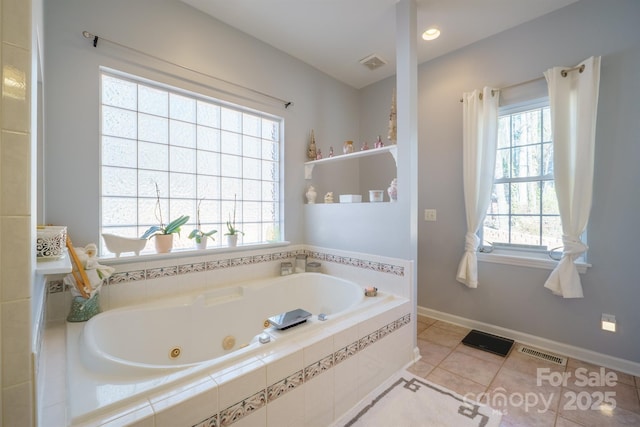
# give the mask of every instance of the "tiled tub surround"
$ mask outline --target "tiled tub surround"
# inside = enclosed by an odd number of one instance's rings
[[[384,291],[411,299],[410,285],[412,264],[405,260],[335,250],[302,245],[293,245],[286,248],[276,248],[217,254],[197,255],[191,257],[162,259],[137,262],[127,262],[122,259],[101,260],[101,263],[113,266],[116,270],[102,289],[100,297],[102,311],[134,304],[143,303],[154,299],[194,292],[244,281],[261,279],[279,275],[281,262],[294,260],[296,255],[305,254],[312,260],[322,262],[322,272],[352,280],[362,285],[375,286]],[[47,321],[65,320],[72,300],[69,290],[64,288],[61,277],[48,281]]]
[[[143,262],[113,264],[117,272],[101,292],[103,310],[126,306],[160,298],[216,288],[238,282],[279,275],[280,261],[290,260],[301,252],[322,263],[322,272],[352,280],[362,286],[376,286],[380,291],[402,297],[370,309],[354,317],[327,324],[314,336],[300,336],[285,345],[273,346],[232,365],[206,372],[203,367],[183,369],[176,377],[166,376],[160,388],[146,394],[142,403],[131,400],[123,402],[126,406],[80,425],[99,425],[110,422],[114,425],[154,425],[189,426],[215,419],[219,422],[219,412],[241,402],[249,409],[247,398],[266,396],[263,406],[237,421],[234,425],[326,425],[349,408],[398,368],[409,362],[414,356],[412,332],[416,326],[414,321],[400,328],[398,321],[403,324],[414,314],[410,288],[413,266],[409,261],[300,245],[287,247],[286,251],[276,248],[221,254],[209,254],[190,258],[154,260]],[[45,426],[70,425],[70,418],[65,413],[66,400],[63,370],[58,361],[66,359],[57,353],[67,350],[56,341],[64,339],[65,327],[63,320],[68,312],[70,294],[54,281],[49,284],[47,311],[48,327],[45,348],[56,348],[54,358],[45,353],[47,373],[53,372],[54,381],[44,381],[45,406],[40,412]],[[106,395],[115,388],[134,390],[148,386],[150,379],[146,378],[127,386],[114,381],[101,387],[101,392]],[[67,324],[70,339],[84,324]],[[305,377],[305,372],[313,372],[314,368],[322,374]],[[284,388],[288,392],[272,394],[277,388]],[[71,367],[78,365],[66,358]],[[302,384],[297,373],[302,371]],[[166,386],[174,378],[172,387]]]

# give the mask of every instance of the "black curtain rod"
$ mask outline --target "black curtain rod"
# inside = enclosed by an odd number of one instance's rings
[[[277,101],[283,104],[284,108],[286,109],[295,104],[291,101],[285,100],[257,90],[205,73],[173,62],[147,53],[123,44],[98,36],[87,31],[83,31],[82,34],[85,38],[93,39],[93,46],[97,47],[99,40],[104,41],[134,52],[154,59],[188,71],[228,84]]]

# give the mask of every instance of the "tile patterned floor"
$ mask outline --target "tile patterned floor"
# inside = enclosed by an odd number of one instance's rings
[[[409,368],[411,372],[474,400],[486,403],[503,412],[501,427],[563,427],[640,426],[640,378],[569,358],[566,366],[561,366],[517,352],[519,344],[516,343],[507,358],[465,346],[460,342],[470,330],[462,327],[423,316],[418,316],[418,343],[422,358]]]

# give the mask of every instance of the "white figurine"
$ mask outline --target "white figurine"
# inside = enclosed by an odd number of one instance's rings
[[[396,202],[397,200],[397,178],[394,178],[391,183],[387,190],[391,202]]]
[[[310,185],[305,195],[309,204],[314,204],[316,200],[317,194],[314,187]]]
[[[333,192],[329,192],[325,194],[324,199],[324,203],[333,203],[334,201],[333,196]]]

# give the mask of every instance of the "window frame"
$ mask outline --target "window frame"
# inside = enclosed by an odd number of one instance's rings
[[[260,190],[260,199],[246,201],[250,203],[272,203],[275,207],[275,218],[272,222],[264,220],[264,213],[259,209],[259,220],[246,222],[242,218],[244,198],[238,196],[237,207],[236,228],[241,230],[248,224],[255,224],[259,229],[257,237],[264,240],[244,243],[236,248],[228,248],[223,242],[226,231],[226,207],[234,202],[233,198],[225,198],[222,191],[224,175],[220,169],[216,175],[219,181],[217,198],[206,198],[205,201],[214,201],[220,205],[219,214],[214,223],[203,221],[203,229],[212,226],[218,231],[214,236],[217,244],[209,249],[222,250],[243,250],[258,247],[288,245],[285,239],[284,228],[284,118],[269,112],[258,110],[249,106],[225,101],[206,92],[215,92],[215,89],[204,85],[205,90],[186,89],[191,86],[187,81],[176,80],[170,84],[106,67],[99,67],[99,188],[98,192],[99,206],[99,233],[108,233],[113,229],[130,226],[137,228],[139,237],[149,225],[139,217],[139,206],[135,216],[135,224],[104,225],[103,199],[110,196],[105,193],[103,185],[103,168],[113,167],[103,162],[104,138],[114,137],[103,132],[103,110],[105,106],[112,106],[103,102],[103,80],[105,76],[122,80],[137,85],[136,90],[141,86],[166,92],[168,100],[173,95],[189,98],[195,104],[201,102],[217,106],[219,118],[223,109],[234,110],[242,117],[246,114],[257,117],[260,123],[265,119],[273,122],[278,135],[273,141],[277,151],[275,160],[269,159],[262,154],[258,157],[245,155],[242,148],[237,156],[242,169],[243,160],[272,161],[277,169],[272,180],[266,180],[262,175],[258,178],[248,178],[242,171],[236,179],[239,183],[241,191],[244,191],[244,180],[258,180],[261,187],[264,182],[273,182],[278,195],[274,200],[263,199],[264,189]],[[162,194],[163,208],[163,217],[165,224],[180,215],[176,213],[167,213],[164,209],[173,201],[181,199],[197,206],[199,200],[197,178],[202,176],[196,168],[192,173],[194,181],[193,197],[177,197],[171,195],[167,184],[167,194]],[[195,208],[193,212],[185,212],[190,215],[189,221],[182,229],[181,237],[185,238],[196,225]],[[169,255],[184,256],[196,249],[191,247],[175,248]],[[269,240],[265,238],[265,229],[268,223],[274,226],[275,239]],[[245,132],[241,121],[239,130],[235,132],[242,147],[244,138],[250,136]],[[101,238],[99,256],[108,258],[113,255],[107,249]],[[169,166],[159,172],[167,175],[180,173]],[[170,129],[167,129],[167,149],[181,146],[171,144]],[[150,244],[139,256],[155,255]],[[139,174],[141,170],[137,152],[135,167],[129,168]],[[143,141],[137,131],[135,137],[127,139],[135,141],[136,147]],[[137,102],[135,109],[130,110],[138,116],[144,113]],[[193,147],[195,162],[198,163],[199,146]],[[224,148],[218,145],[218,156],[224,157]],[[165,118],[168,124],[175,119],[167,112]],[[219,121],[217,131],[223,133],[223,125]],[[140,201],[141,196],[138,189],[134,199]],[[204,126],[194,119],[193,127]],[[262,141],[266,138],[261,135],[252,137]],[[218,136],[218,144],[222,144],[222,139]],[[125,258],[137,257],[132,255]]]
[[[477,254],[478,261],[501,264],[553,270],[560,260],[552,258],[551,253],[558,254],[553,248],[545,249],[541,246],[503,243],[498,243],[494,245],[483,245],[483,234],[484,224],[479,228],[477,235],[481,242]],[[540,108],[549,107],[549,100],[548,96],[537,98],[506,105],[499,107],[498,118]],[[492,186],[498,181],[503,183],[541,181],[549,181],[548,175],[542,175],[533,179],[520,178],[512,179],[494,179]],[[587,261],[587,251],[575,263],[580,273],[584,273],[590,265]],[[587,230],[586,229],[581,238],[586,245]],[[550,181],[554,181],[553,174]],[[485,214],[482,224],[486,218]]]

